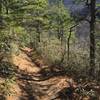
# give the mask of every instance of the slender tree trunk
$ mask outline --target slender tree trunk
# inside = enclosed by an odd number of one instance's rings
[[[37,30],[38,36],[37,34],[38,42],[42,41],[41,40],[40,38],[41,38],[40,34],[41,36],[40,26],[40,22],[38,22]]]
[[[0,16],[2,12],[2,4],[0,2]]]
[[[41,33],[40,23],[41,22],[37,21],[37,25],[35,26],[36,28],[36,33],[37,33],[36,37],[36,41],[37,43],[40,42],[41,38],[40,40],[41,36],[40,37]]]
[[[2,24],[2,5],[1,0],[0,1],[0,28],[1,30]],[[0,31],[0,32],[1,32],[2,31]]]
[[[66,39],[64,38],[64,34],[63,25],[61,29],[60,28],[60,33],[61,43],[62,53],[62,57],[60,63],[61,65],[63,63],[66,53]]]
[[[68,41],[67,44],[68,52],[67,50],[68,53],[67,54],[68,58],[67,59],[69,64],[70,51],[70,43],[71,35],[72,31],[70,27],[70,33],[68,37]]]
[[[91,18],[90,23],[90,72],[89,70],[90,75],[94,76],[95,64],[95,34],[94,36],[95,32],[95,10],[96,0],[91,0],[90,7]]]

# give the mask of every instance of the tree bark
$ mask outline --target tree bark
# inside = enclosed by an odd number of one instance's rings
[[[95,12],[96,12],[95,8],[96,4],[96,0],[91,0],[90,7],[90,15],[91,13],[90,17],[91,15],[90,26],[90,72],[89,70],[90,76],[94,76],[95,64]]]

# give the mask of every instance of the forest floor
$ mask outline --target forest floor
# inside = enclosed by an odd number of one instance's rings
[[[69,89],[69,98],[73,95],[73,89],[77,87],[77,83],[75,82],[73,77],[69,77],[64,73],[59,72],[58,68],[57,70],[56,68],[54,72],[53,72],[38,53],[36,51],[26,47],[27,48],[22,48],[19,54],[17,55],[12,55],[12,61],[15,66],[17,66],[16,79],[16,80],[15,84],[11,86],[11,91],[13,91],[12,95],[8,96],[7,96],[6,100],[93,100],[88,97],[89,96],[82,98],[78,99],[67,99],[66,95],[64,91],[66,91],[66,88]],[[79,95],[75,94],[76,97],[79,97]],[[98,99],[92,99],[95,100],[100,100]],[[52,67],[55,68],[55,67],[56,66]]]
[[[51,77],[50,75],[46,75],[49,73],[45,73],[45,71],[43,69],[49,70],[48,66],[44,63],[41,57],[37,55],[38,54],[34,51],[32,52],[34,57],[34,61],[31,59],[30,54],[31,49],[30,48],[27,48],[23,49],[19,55],[13,55],[12,57],[13,63],[18,69],[16,84],[12,86],[12,91],[16,91],[15,92],[14,94],[7,97],[7,100],[52,100],[57,97],[57,93],[64,89],[64,88],[69,87],[70,87],[70,84],[67,82],[72,82],[70,83],[75,84],[72,78],[70,78],[64,75],[56,75],[56,76],[51,73]],[[56,100],[60,100],[60,98],[56,98],[58,99],[54,99]],[[41,71],[43,70],[43,72]]]

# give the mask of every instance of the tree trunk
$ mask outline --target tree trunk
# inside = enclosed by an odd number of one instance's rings
[[[40,37],[41,38],[40,34],[41,35],[40,23],[41,22],[37,21],[38,24],[36,26],[37,37],[36,35],[37,39],[37,42],[40,42],[41,41]]]
[[[0,16],[2,12],[2,4],[0,2]]]
[[[2,28],[2,5],[1,0],[0,1],[0,30]],[[1,32],[2,31],[0,31],[0,32]]]
[[[95,34],[94,36],[95,32],[95,10],[96,0],[91,0],[90,7],[91,18],[90,23],[90,72],[89,70],[90,76],[94,76],[95,64]]]

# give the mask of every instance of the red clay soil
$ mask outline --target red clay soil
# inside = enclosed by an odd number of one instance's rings
[[[20,79],[18,78],[15,85],[12,86],[12,91],[14,91],[16,92],[12,95],[7,97],[6,100],[53,100],[53,98],[55,98],[56,94],[64,88],[67,87],[69,87],[69,83],[66,81],[70,81],[69,80],[73,82],[74,82],[73,80],[69,78],[64,76],[63,78],[63,76],[53,77],[47,80],[41,81],[27,80],[26,78],[28,77],[31,78],[36,78],[33,76],[32,75],[32,74],[37,75],[38,75],[38,73],[41,69],[42,67],[37,66],[27,55],[27,54],[24,53],[26,52],[22,52],[18,55],[12,55],[12,60],[14,65],[18,66],[19,74],[18,76],[22,75],[25,78]],[[27,53],[31,51],[30,50],[29,51],[27,47]],[[38,79],[39,80],[39,77],[36,77],[37,80]],[[59,98],[57,99],[54,100],[60,100]]]

